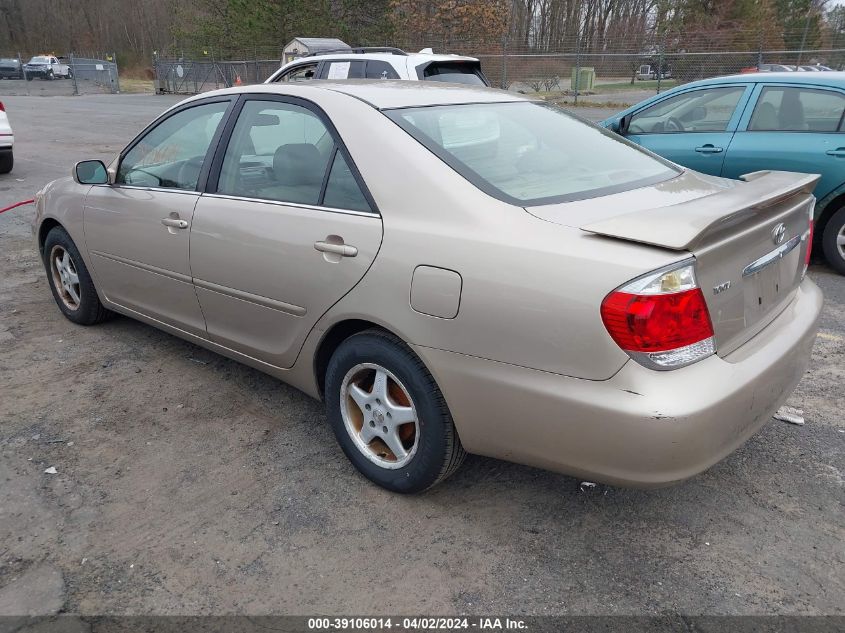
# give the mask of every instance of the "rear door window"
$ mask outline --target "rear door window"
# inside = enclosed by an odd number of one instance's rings
[[[763,88],[748,127],[748,131],[825,132],[843,131],[843,115],[845,115],[845,94],[829,90],[789,87],[770,86]]]
[[[337,60],[325,61],[320,72],[320,78],[329,80],[356,79],[364,78],[364,61]]]
[[[217,191],[221,194],[283,202],[324,206],[361,211],[371,211],[371,207],[364,196],[348,164],[341,148],[323,122],[314,112],[303,106],[278,101],[249,100],[244,104],[224,155]]]
[[[399,79],[400,77],[393,67],[389,63],[379,60],[368,60],[366,66],[366,78],[371,79]]]
[[[349,167],[347,162],[341,151],[337,149],[325,190],[323,206],[341,209],[347,209],[368,212],[372,210]]]
[[[315,114],[302,106],[280,102],[252,100],[245,104],[240,114],[224,157],[217,193],[298,203],[318,204],[323,180],[334,150],[334,142],[325,126]]]

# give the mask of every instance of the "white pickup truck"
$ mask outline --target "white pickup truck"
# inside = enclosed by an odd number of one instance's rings
[[[72,70],[69,65],[60,62],[57,57],[50,55],[34,56],[30,60],[24,67],[27,80],[31,80],[37,77],[48,80],[56,78],[62,78],[69,79],[73,77]]]

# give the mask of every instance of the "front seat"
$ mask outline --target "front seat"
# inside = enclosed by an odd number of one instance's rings
[[[317,204],[327,163],[314,145],[303,143],[281,145],[274,154],[273,163],[273,174],[276,185],[265,190],[272,198],[293,202],[309,204]]]
[[[763,102],[754,114],[750,128],[752,131],[768,131],[778,129],[778,116],[774,105],[768,102]]]

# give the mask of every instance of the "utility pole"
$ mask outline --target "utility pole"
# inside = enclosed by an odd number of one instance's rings
[[[75,56],[72,51],[70,54],[70,70],[73,82],[74,90],[74,95],[79,95],[79,90],[77,80],[77,75],[75,63]]]
[[[581,52],[581,36],[580,15],[576,30],[576,49],[574,85],[574,104],[577,105],[578,101],[580,82]]]
[[[508,20],[507,28],[502,38],[502,58],[501,81],[501,89],[507,89],[507,62],[508,46],[512,33],[516,1],[517,0],[512,0]]]
[[[800,66],[802,59],[802,57],[805,46],[808,33],[810,18],[813,6],[811,1],[807,11],[802,39],[798,56],[796,66]]]

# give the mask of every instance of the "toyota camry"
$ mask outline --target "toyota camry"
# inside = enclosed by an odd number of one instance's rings
[[[192,97],[171,108],[140,133],[109,165],[93,159],[76,164],[71,178],[57,180],[38,193],[34,235],[60,312],[76,324],[92,325],[120,313],[262,370],[325,402],[327,418],[345,455],[365,477],[399,493],[423,491],[455,472],[468,451],[620,485],[655,486],[684,480],[710,467],[746,441],[790,395],[808,364],[823,298],[806,273],[811,244],[815,175],[766,171],[730,180],[686,170],[611,133],[530,97],[485,88],[416,82],[327,81],[238,87]]]

